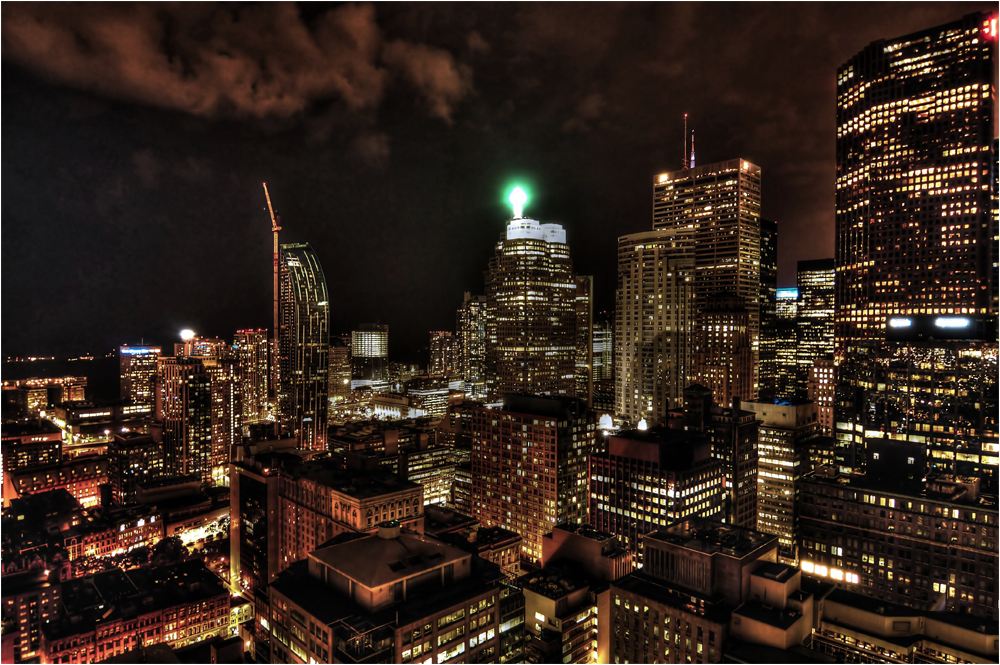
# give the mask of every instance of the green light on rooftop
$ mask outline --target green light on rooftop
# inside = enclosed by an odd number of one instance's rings
[[[516,186],[511,192],[508,199],[512,206],[513,210],[513,218],[522,218],[523,209],[524,205],[528,199],[528,195],[520,186]]]

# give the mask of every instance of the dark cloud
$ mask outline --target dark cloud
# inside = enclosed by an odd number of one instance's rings
[[[3,7],[3,57],[55,82],[112,97],[207,116],[288,117],[299,113],[318,100],[337,98],[353,111],[364,112],[378,109],[390,80],[397,74],[407,79],[426,101],[433,115],[449,121],[453,106],[471,91],[471,72],[443,49],[398,40],[386,44],[371,5],[343,5],[319,15],[309,26],[303,22],[294,3],[235,5],[116,3],[107,4],[19,3]]]
[[[383,52],[383,59],[391,68],[402,73],[406,80],[423,96],[430,114],[452,123],[452,111],[456,104],[472,90],[472,71],[468,66],[459,64],[444,50],[424,45],[399,40],[387,44]]]
[[[390,139],[388,135],[380,132],[362,134],[352,142],[352,149],[365,166],[376,169],[382,169],[387,166],[390,155]]]

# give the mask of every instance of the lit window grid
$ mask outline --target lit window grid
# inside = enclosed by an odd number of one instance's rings
[[[932,39],[906,37],[886,43],[878,41],[839,70],[838,91],[837,269],[839,273],[837,324],[839,336],[870,337],[882,334],[885,317],[892,314],[937,313],[985,313],[993,295],[985,290],[986,270],[980,265],[982,253],[992,240],[987,216],[991,206],[986,164],[990,162],[995,95],[991,80],[996,60],[996,40],[984,39],[975,15],[936,30]],[[918,126],[949,122],[955,128],[938,136],[932,154],[942,156],[934,161],[926,157],[923,144],[911,143],[909,124]],[[864,59],[888,62],[888,74],[881,64],[869,75],[863,68]],[[898,98],[901,81],[908,81],[909,97]]]

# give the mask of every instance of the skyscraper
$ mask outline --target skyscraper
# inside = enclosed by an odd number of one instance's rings
[[[280,422],[283,430],[298,440],[301,448],[309,450],[326,449],[329,328],[329,297],[323,270],[314,250],[307,244],[283,244],[281,250],[279,316],[280,327],[279,338],[280,388],[279,392]]]
[[[754,391],[753,378],[753,356],[750,340],[750,313],[744,304],[744,300],[733,294],[723,292],[706,297],[698,317],[695,329],[693,348],[693,375],[696,382],[712,390],[714,402],[724,406],[732,405],[753,395]]]
[[[210,379],[211,393],[211,430],[212,434],[211,459],[213,485],[222,486],[227,485],[229,481],[228,465],[230,460],[233,446],[241,443],[243,431],[242,418],[243,411],[236,358],[201,358]]]
[[[497,243],[495,256],[491,258],[486,275],[487,313],[486,367],[488,395],[494,398],[520,393],[571,396],[577,394],[575,386],[577,345],[576,284],[565,230],[559,224],[543,224],[535,220],[518,216],[509,222],[504,239]]]
[[[596,386],[600,381],[614,380],[614,318],[606,312],[601,312],[595,319],[593,330],[593,379]]]
[[[476,406],[470,409],[472,438],[473,514],[484,527],[499,526],[522,535],[522,559],[537,563],[542,557],[542,537],[560,523],[585,524],[589,522],[589,460],[594,448],[597,418],[581,401],[571,397],[536,397],[524,395],[505,396],[502,410]]]
[[[576,337],[575,374],[576,396],[591,407],[593,399],[593,349],[592,342],[593,318],[593,277],[577,275],[574,279],[576,290],[576,295],[574,308],[576,317]]]
[[[779,559],[794,566],[798,561],[797,505],[800,477],[810,470],[806,445],[820,434],[816,403],[804,401],[791,401],[765,402],[753,401],[742,403],[742,408],[755,413],[760,422],[758,438],[758,511],[757,530],[779,536]]]
[[[466,292],[456,317],[457,357],[459,372],[466,384],[466,392],[477,398],[485,397],[486,375],[486,338],[487,298],[483,296],[474,296]]]
[[[645,419],[650,424],[665,418],[668,411],[682,405],[682,394],[692,375],[695,263],[689,234],[674,229],[626,235],[619,238],[615,323],[615,349],[616,413],[633,424]]]
[[[242,419],[244,426],[269,420],[268,407],[268,337],[266,329],[246,329],[237,331],[234,338],[233,353],[237,361],[237,377],[238,387],[242,402]]]
[[[798,331],[798,315],[799,293],[797,288],[777,289],[776,314],[774,326],[775,364],[775,374],[774,383],[776,399],[792,400],[795,396],[797,385],[798,357],[797,349]]]
[[[834,259],[798,261],[797,272],[797,284],[798,294],[796,360],[797,368],[795,398],[805,399],[808,387],[808,379],[810,372],[817,360],[834,357],[834,298],[835,280]]]
[[[367,323],[361,325],[351,333],[352,377],[351,388],[386,385],[389,379],[388,372],[388,325]]]
[[[996,175],[995,133],[997,47],[994,16],[980,13],[896,39],[875,41],[837,70],[837,178],[835,324],[838,384],[834,406],[838,464],[845,470],[865,467],[869,441],[894,440],[922,443],[954,463],[974,455],[976,467],[986,458],[995,465],[996,425],[973,416],[996,402],[996,363],[996,336],[977,329],[983,316],[995,320],[993,260],[997,246],[994,206]],[[932,401],[923,405],[914,393],[893,389],[899,381],[919,387]],[[965,342],[943,339],[951,332],[964,332]],[[956,392],[956,379],[965,384]]]
[[[744,160],[734,160],[663,173],[655,177],[653,188],[653,229],[674,229],[692,235],[696,271],[695,290],[699,312],[710,298],[726,291],[742,300],[748,315],[747,331],[752,360],[752,370],[756,368],[759,348],[761,275],[760,168]],[[757,381],[753,379],[751,385],[755,395]]]
[[[454,356],[456,337],[451,331],[431,331],[429,344],[430,354],[428,368],[428,374],[448,376],[455,370]]]
[[[329,369],[328,374],[329,398],[331,402],[338,402],[346,400],[351,394],[351,359],[350,336],[346,335],[332,335],[329,353]]]
[[[201,360],[183,356],[179,357],[164,357],[160,359],[160,375],[163,387],[162,398],[162,407],[156,410],[163,423],[164,470],[167,475],[199,475],[205,485],[213,482],[212,449],[212,407],[211,380]]]
[[[657,427],[647,430],[632,430],[608,437],[607,451],[592,454],[590,472],[590,506],[592,527],[617,537],[636,563],[643,561],[641,542],[644,535],[691,516],[699,516],[718,520],[722,518],[722,502],[726,493],[722,461],[713,457],[711,439],[700,433]]]
[[[838,351],[842,356],[851,341],[881,339],[889,316],[916,314],[992,314],[989,254],[995,240],[990,234],[991,185],[994,165],[997,42],[986,13],[975,13],[954,22],[895,39],[874,41],[837,70],[836,327]]]
[[[778,225],[773,221],[761,219],[760,248],[760,347],[758,355],[758,392],[761,399],[773,399],[776,392],[775,380],[777,371],[776,358],[776,339],[777,257]]]
[[[120,398],[123,402],[135,404],[152,404],[154,400],[153,384],[157,371],[161,348],[152,346],[134,347],[123,345],[120,349]]]

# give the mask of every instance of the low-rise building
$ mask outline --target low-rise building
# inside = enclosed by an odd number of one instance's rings
[[[799,511],[802,569],[806,574],[833,582],[842,588],[920,610],[947,609],[990,620],[998,620],[998,509],[996,496],[981,493],[979,478],[934,473],[908,481],[903,474],[908,465],[906,459],[887,462],[885,474],[870,473],[865,476],[839,474],[832,466],[815,470],[802,478]],[[885,449],[872,455],[890,455]]]
[[[998,628],[996,622],[951,611],[920,611],[838,588],[824,598],[822,615],[812,641],[812,648],[833,658],[838,662],[892,663],[998,663]]]
[[[721,662],[722,647],[728,636],[732,610],[751,598],[751,574],[763,564],[776,562],[778,542],[774,536],[701,518],[693,517],[645,535],[643,568],[611,584],[607,616],[599,616],[599,625],[607,628],[608,662]]]
[[[5,502],[9,503],[13,498],[61,489],[65,489],[85,507],[92,507],[101,504],[101,492],[100,487],[108,482],[108,458],[92,454],[73,458],[44,466],[22,468],[5,475]]]
[[[315,460],[290,468],[282,468],[279,483],[279,518],[281,526],[281,568],[305,558],[326,541],[341,533],[348,532],[374,533],[381,522],[396,519],[407,528],[423,532],[423,489],[421,485],[386,474],[360,474],[348,472],[336,459]]]
[[[271,662],[446,662],[505,662],[501,648],[501,604],[511,601],[511,590],[502,584],[504,575],[498,566],[430,536],[402,529],[392,520],[380,526],[375,534],[344,534],[280,574],[271,587]]]
[[[42,628],[41,663],[95,663],[122,654],[144,644],[164,642],[174,649],[217,636],[229,634],[229,594],[219,580],[199,561],[188,561],[171,566],[149,567],[124,572],[116,568],[89,577],[65,582],[61,591],[64,609],[61,616],[46,623]]]
[[[3,424],[2,429],[2,441],[3,471],[5,475],[17,470],[57,463],[61,460],[62,444],[62,431],[51,422],[39,419],[23,423]]]

